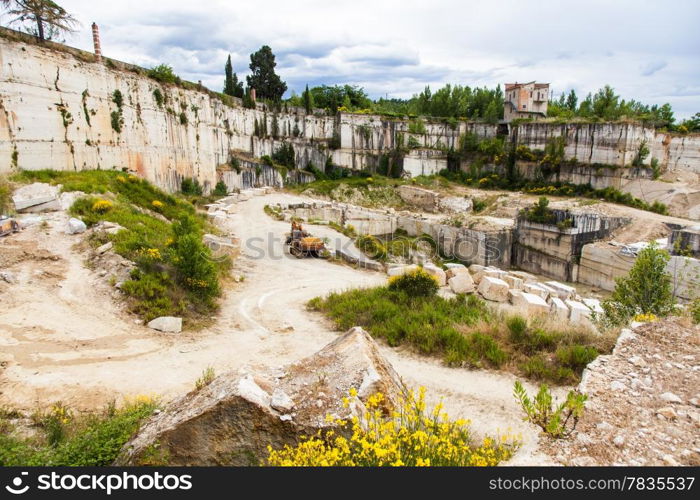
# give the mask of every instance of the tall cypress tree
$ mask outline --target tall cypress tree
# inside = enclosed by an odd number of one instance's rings
[[[233,72],[231,57],[229,54],[225,68],[225,81],[223,93],[234,97],[243,98],[244,96],[243,82],[238,80],[237,74]]]
[[[313,97],[310,91],[309,90],[308,84],[307,84],[304,92],[303,93],[303,99],[305,110],[307,114],[311,114],[313,111]]]
[[[231,58],[231,55],[229,55],[225,67],[225,82],[224,86],[223,93],[230,96],[234,96],[235,90],[233,76],[233,70]]]

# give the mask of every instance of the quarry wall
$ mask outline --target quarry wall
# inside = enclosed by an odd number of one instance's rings
[[[566,157],[585,163],[602,163],[618,166],[628,166],[644,140],[652,150],[645,163],[657,158],[662,168],[700,173],[700,135],[665,135],[637,124],[617,123],[574,124],[524,123],[514,128],[475,122],[421,121],[418,134],[414,123],[375,115],[339,113],[335,116],[308,114],[295,107],[276,114],[262,107],[246,109],[236,100],[228,106],[216,94],[191,84],[188,88],[162,84],[144,75],[141,69],[106,60],[98,64],[90,53],[49,44],[42,46],[21,39],[0,28],[0,173],[21,169],[128,169],[172,192],[178,188],[182,177],[196,177],[208,188],[223,177],[216,168],[227,163],[233,151],[259,157],[272,154],[284,141],[294,144],[296,168],[305,169],[309,163],[322,169],[329,157],[337,165],[358,169],[376,169],[382,156],[413,143],[415,147],[403,159],[404,170],[411,175],[435,174],[447,166],[444,148],[458,148],[460,135],[471,132],[484,139],[508,132],[508,140],[542,150],[551,137],[566,136]],[[587,171],[583,166],[560,172],[561,181],[581,182],[603,187],[620,183],[614,169]],[[262,137],[255,132],[263,123],[271,137]],[[649,175],[642,168],[624,175]],[[531,166],[522,165],[523,172],[536,175]],[[252,182],[278,181],[273,175]],[[121,104],[115,97],[115,90],[122,94]],[[225,177],[235,184],[232,173]]]

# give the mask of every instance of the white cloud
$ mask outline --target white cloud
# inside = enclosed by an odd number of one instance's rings
[[[175,0],[169,2],[65,0],[59,2],[83,22],[82,33],[68,42],[89,49],[91,42],[89,26],[93,20],[100,24],[105,55],[145,65],[167,62],[186,79],[202,79],[206,86],[220,90],[225,59],[231,52],[235,70],[241,75],[247,72],[250,53],[267,43],[278,56],[278,70],[291,89],[301,90],[306,83],[346,83],[363,85],[372,96],[408,97],[428,84],[435,86],[450,83],[493,86],[506,81],[538,80],[550,82],[556,94],[574,87],[581,96],[610,83],[623,97],[653,104],[671,102],[680,118],[700,111],[700,59],[700,33],[696,27],[700,6],[696,1],[638,2],[630,0],[580,2],[496,0],[489,1],[431,0],[329,2],[317,0],[250,2],[207,1],[197,3]]]

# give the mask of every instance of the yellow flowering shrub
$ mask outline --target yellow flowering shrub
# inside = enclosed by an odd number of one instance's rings
[[[156,209],[161,209],[164,205],[161,201],[157,200],[153,200],[152,202],[152,206]]]
[[[506,435],[496,438],[487,437],[476,443],[470,432],[470,422],[466,420],[451,420],[440,403],[430,410],[426,410],[425,391],[422,387],[417,396],[412,391],[389,416],[381,409],[384,397],[381,393],[373,394],[366,403],[366,410],[361,419],[354,417],[349,420],[335,419],[329,415],[326,420],[337,425],[335,429],[320,431],[314,436],[303,439],[296,447],[287,446],[279,451],[269,447],[268,464],[274,466],[494,466],[511,457],[520,444],[517,438]],[[358,394],[352,389],[349,396],[353,399]],[[347,408],[351,402],[348,397],[343,402]]]
[[[144,249],[139,252],[141,255],[147,259],[151,260],[158,261],[162,259],[162,256],[159,249],[157,248],[146,248],[148,249]]]
[[[638,322],[654,322],[658,320],[658,318],[655,314],[651,313],[642,313],[635,316],[634,315],[633,321]]]
[[[92,206],[92,211],[103,214],[107,212],[113,208],[113,203],[108,200],[97,200]]]

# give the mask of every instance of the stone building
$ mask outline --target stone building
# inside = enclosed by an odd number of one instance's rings
[[[517,118],[530,118],[537,119],[546,117],[549,94],[549,83],[538,83],[534,82],[522,83],[505,84],[504,113],[504,121],[509,122]]]

